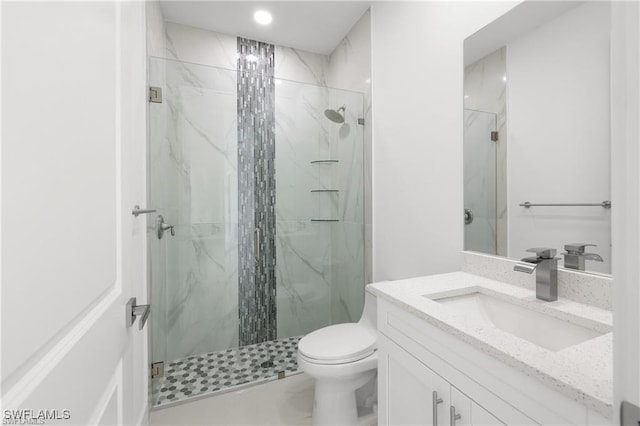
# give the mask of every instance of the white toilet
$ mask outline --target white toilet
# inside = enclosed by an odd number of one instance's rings
[[[376,297],[365,291],[365,300],[363,313],[358,323],[337,324],[317,330],[305,336],[299,341],[297,360],[299,369],[316,379],[313,414],[313,424],[317,426],[322,425],[357,425],[375,417],[377,362],[377,342]],[[366,414],[359,417],[359,411]]]

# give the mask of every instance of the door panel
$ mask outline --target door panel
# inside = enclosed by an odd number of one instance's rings
[[[69,332],[70,326],[79,322],[106,294],[119,286],[116,237],[117,215],[115,204],[117,195],[116,154],[115,146],[120,141],[115,129],[117,119],[114,60],[116,52],[116,7],[110,3],[84,4],[45,3],[36,5],[14,2],[3,4],[3,98],[7,107],[3,108],[3,224],[3,281],[16,284],[3,286],[3,319],[20,318],[20,327],[13,327],[13,321],[3,321],[2,380],[15,383],[14,375],[25,371],[51,347],[46,344]],[[34,315],[23,315],[24,303],[28,303]],[[80,71],[90,77],[78,78]],[[90,96],[99,86],[98,96]]]
[[[437,425],[449,425],[450,384],[405,351],[390,343],[381,345],[380,356],[387,365],[386,372],[387,386],[384,390],[386,399],[388,420],[388,425],[415,425],[419,424],[434,425],[433,400],[434,390],[442,401],[435,405],[437,409]]]
[[[477,404],[471,401],[471,421],[474,426],[502,426],[505,424],[499,420],[494,416],[486,410]]]
[[[613,424],[620,424],[620,405],[624,400],[640,406],[640,311],[638,307],[640,303],[640,270],[638,262],[640,255],[639,241],[640,235],[640,177],[639,170],[640,152],[637,145],[640,135],[640,5],[636,2],[612,2],[612,41],[611,45],[612,99],[611,141],[612,183],[612,202],[616,204],[612,212],[612,238],[616,253],[612,267],[615,281],[614,302],[614,419]]]
[[[460,416],[460,418],[455,420],[456,421],[452,423],[456,426],[469,426],[472,424],[471,419],[471,401],[466,395],[461,392],[455,387],[451,386],[451,406],[455,408],[456,416]]]
[[[55,410],[65,424],[135,424],[146,416],[146,330],[126,329],[124,307],[129,297],[136,296],[140,304],[145,301],[144,238],[146,226],[144,216],[136,219],[130,214],[133,204],[142,204],[145,197],[144,165],[145,129],[144,4],[105,2],[3,2],[2,7],[2,84],[3,98],[2,121],[2,371],[3,409]]]

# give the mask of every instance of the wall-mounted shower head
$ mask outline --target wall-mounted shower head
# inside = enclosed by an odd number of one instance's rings
[[[333,122],[340,124],[344,122],[345,118],[344,119],[344,115],[346,108],[344,104],[343,106],[342,106],[336,110],[330,109],[325,110],[324,113],[327,118]]]

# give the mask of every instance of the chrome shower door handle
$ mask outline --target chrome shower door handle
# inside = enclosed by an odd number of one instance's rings
[[[434,426],[438,426],[438,412],[437,412],[439,404],[443,403],[443,399],[438,397],[438,395],[437,391],[433,391],[432,394],[432,413],[433,411],[432,418],[432,422]]]
[[[138,316],[140,316],[139,326],[139,330],[142,330],[147,320],[150,313],[150,305],[136,305],[136,298],[132,296],[129,300],[126,305],[126,324],[127,328],[131,327],[135,321]]]
[[[133,215],[136,217],[140,215],[141,214],[145,214],[152,213],[158,211],[155,209],[141,209],[139,205],[135,205],[132,211],[132,215]]]

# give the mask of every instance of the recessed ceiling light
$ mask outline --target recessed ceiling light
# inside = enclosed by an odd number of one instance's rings
[[[254,18],[256,22],[262,25],[267,25],[271,23],[272,21],[272,16],[268,11],[264,10],[259,10],[254,13]]]

